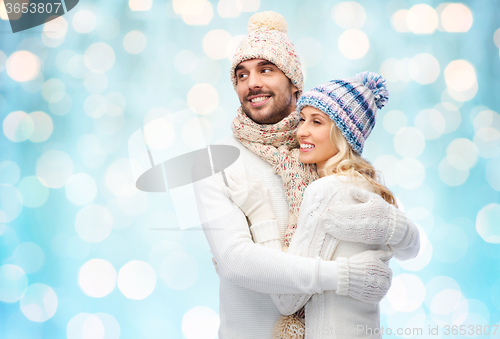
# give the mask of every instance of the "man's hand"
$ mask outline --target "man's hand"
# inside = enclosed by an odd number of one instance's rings
[[[338,272],[338,284],[336,293],[340,295],[347,295],[358,300],[369,303],[375,303],[380,302],[387,293],[391,285],[392,277],[392,271],[388,266],[386,262],[392,257],[391,251],[366,251],[354,255],[349,258],[342,257],[337,258]]]
[[[324,228],[327,233],[340,240],[354,242],[379,245],[390,244],[390,245],[398,243],[402,238],[406,231],[407,225],[407,221],[404,213],[385,201],[382,197],[377,194],[369,192],[353,185],[349,188],[349,192],[355,203],[349,204],[341,202],[330,207],[323,213],[322,218]]]
[[[263,221],[275,219],[274,213],[272,209],[271,200],[268,189],[259,181],[250,176],[234,171],[225,171],[226,175],[228,186],[224,188],[230,198],[242,211],[249,218],[250,225],[254,225]]]

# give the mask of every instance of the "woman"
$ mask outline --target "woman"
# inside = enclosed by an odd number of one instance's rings
[[[411,259],[418,253],[419,241],[417,228],[395,206],[395,200],[391,192],[378,182],[374,168],[361,157],[364,142],[374,127],[376,112],[386,104],[388,95],[384,79],[375,73],[363,72],[348,80],[334,80],[304,93],[297,103],[297,111],[283,120],[283,124],[294,123],[300,111],[300,124],[296,134],[289,140],[278,140],[284,146],[276,148],[272,145],[275,140],[266,140],[254,134],[251,121],[242,113],[233,122],[234,134],[244,145],[273,165],[274,171],[282,176],[290,209],[289,223],[285,237],[285,248],[289,253],[311,257],[319,256],[325,260],[336,260],[338,266],[336,290],[314,295],[272,295],[273,300],[282,314],[293,314],[305,306],[305,327],[309,337],[380,338],[378,301],[384,296],[377,291],[385,291],[384,286],[378,286],[377,272],[382,271],[376,267],[372,268],[373,275],[359,274],[365,262],[362,252],[369,250],[392,250],[396,259]],[[275,329],[275,338],[300,337],[303,313],[298,311],[294,316],[280,319]],[[282,248],[278,239],[270,237],[277,227],[272,221],[250,226],[255,241],[274,248]],[[248,187],[247,179],[233,174],[229,184],[230,195]],[[267,220],[275,219],[265,189],[261,186],[258,201],[267,207]],[[248,217],[253,211],[245,207],[256,203],[254,198],[251,203],[235,201]],[[373,224],[374,215],[385,215],[387,221],[382,225]],[[380,260],[388,260],[391,256],[380,252]],[[300,149],[293,147],[296,139],[300,145]],[[359,213],[361,201],[364,206],[363,213]]]

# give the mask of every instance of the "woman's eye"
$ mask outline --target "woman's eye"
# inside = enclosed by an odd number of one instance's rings
[[[315,120],[314,123],[316,124],[320,124],[322,123],[318,120]]]
[[[305,119],[301,117],[300,120],[300,122],[304,122],[305,120]]]

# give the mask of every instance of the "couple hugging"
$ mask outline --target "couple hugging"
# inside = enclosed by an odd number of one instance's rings
[[[261,12],[252,16],[249,23],[249,34],[242,41],[233,58],[230,74],[241,105],[232,123],[233,135],[218,143],[237,147],[240,151],[239,159],[225,171],[195,184],[200,215],[206,220],[203,226],[220,280],[219,339],[316,338],[380,338],[380,313],[378,304],[390,287],[392,275],[388,262],[391,257],[401,260],[413,259],[419,251],[419,237],[417,227],[397,208],[394,196],[379,180],[374,167],[361,157],[364,143],[374,126],[377,110],[385,105],[389,96],[384,79],[376,73],[363,72],[350,79],[334,80],[304,92],[301,66],[294,46],[287,35],[287,24],[282,16],[273,12]]]

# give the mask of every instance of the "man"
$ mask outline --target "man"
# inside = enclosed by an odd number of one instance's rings
[[[200,215],[204,221],[203,227],[217,265],[220,279],[220,318],[219,339],[241,339],[247,338],[264,339],[271,338],[273,328],[280,315],[269,294],[273,293],[292,294],[301,293],[308,294],[321,293],[326,290],[335,290],[337,283],[337,262],[295,256],[254,243],[246,217],[223,192],[221,187],[226,179],[221,172],[209,179],[195,183]],[[231,77],[244,113],[256,123],[265,128],[274,126],[294,111],[296,102],[303,89],[303,79],[300,63],[293,45],[286,34],[286,23],[280,15],[273,27],[281,27],[282,31],[259,26],[258,22],[265,22],[268,14],[275,20],[277,15],[264,12],[253,15],[248,26],[258,26],[242,42],[235,54],[231,68]],[[228,170],[250,174],[269,188],[280,231],[279,235],[267,235],[269,242],[278,239],[283,243],[284,235],[288,220],[288,207],[281,178],[273,172],[271,166],[247,149],[231,135],[219,143],[237,147],[240,152],[239,158]],[[370,261],[380,267],[381,260],[374,254]],[[258,224],[264,220],[252,220],[252,225]]]

